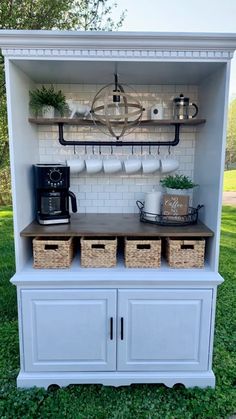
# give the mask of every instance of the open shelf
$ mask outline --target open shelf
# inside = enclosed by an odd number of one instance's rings
[[[33,267],[33,259],[30,259],[26,264],[23,270],[23,274],[37,275],[43,278],[43,274],[48,278],[48,274],[56,279],[61,275],[63,279],[69,274],[71,275],[79,273],[88,279],[94,280],[95,278],[105,280],[113,280],[115,279],[114,275],[117,275],[119,280],[125,280],[129,279],[129,275],[131,275],[133,280],[138,279],[142,280],[146,273],[146,280],[150,279],[157,280],[161,280],[160,274],[170,274],[170,280],[174,272],[177,275],[181,274],[186,276],[185,281],[189,280],[189,272],[194,272],[198,273],[207,272],[212,272],[208,263],[206,262],[204,268],[170,268],[165,258],[161,258],[161,266],[158,268],[128,268],[125,266],[124,257],[121,253],[117,255],[117,263],[115,267],[109,268],[100,267],[98,268],[89,268],[81,267],[80,260],[80,254],[79,252],[74,256],[70,268],[63,268],[39,269]],[[81,278],[77,276],[78,281]],[[119,276],[120,273],[123,276]]]
[[[49,225],[46,226],[40,225],[35,220],[20,232],[21,237],[50,236],[72,236],[76,237],[87,236],[115,236],[120,237],[131,236],[148,237],[152,236],[161,237],[210,237],[214,235],[213,231],[208,228],[207,226],[200,222],[196,224],[185,226],[161,226],[140,222],[139,215],[135,214],[72,214],[71,219],[71,223],[67,224]]]
[[[61,123],[69,125],[91,126],[95,125],[94,124],[93,120],[76,118],[44,118],[40,117],[36,118],[30,117],[28,122],[40,125],[55,125]],[[171,119],[153,120],[141,120],[140,125],[149,126],[176,125],[174,124],[189,125],[199,125],[205,123],[206,121],[205,119],[201,119],[193,118],[194,119],[178,120]],[[102,124],[98,121],[95,123],[99,125]]]

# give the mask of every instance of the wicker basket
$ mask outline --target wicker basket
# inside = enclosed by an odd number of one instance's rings
[[[108,268],[116,266],[117,242],[117,237],[93,237],[95,238],[87,237],[82,237],[80,243],[81,241],[81,267],[106,267]]]
[[[68,268],[70,265],[73,258],[73,237],[51,237],[47,238],[43,237],[37,237],[33,239],[33,246],[34,268]]]
[[[126,237],[125,240],[125,266],[131,268],[159,268],[161,263],[161,240],[158,238],[143,239]]]
[[[204,265],[205,243],[205,239],[199,238],[201,239],[176,239],[166,238],[166,255],[169,266],[175,268],[202,268]]]

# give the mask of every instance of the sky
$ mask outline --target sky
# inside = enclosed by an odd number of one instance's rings
[[[117,6],[113,16],[118,17],[122,10],[127,9],[127,13],[126,18],[121,29],[123,31],[145,31],[168,32],[207,32],[230,33],[236,33],[236,0],[144,0],[116,0]],[[230,97],[236,96],[236,52],[231,64],[230,92]]]

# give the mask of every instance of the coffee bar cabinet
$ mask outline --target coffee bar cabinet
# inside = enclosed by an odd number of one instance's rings
[[[0,40],[5,60],[14,221],[16,272],[11,281],[17,288],[20,354],[20,369],[17,381],[19,387],[48,387],[54,384],[61,386],[72,384],[98,384],[118,386],[142,383],[163,383],[170,387],[180,383],[188,387],[215,387],[215,378],[212,368],[212,360],[217,287],[224,281],[218,272],[220,226],[230,64],[236,45],[236,34],[222,34],[98,32],[0,31]],[[173,135],[173,124],[179,135],[179,142],[173,149],[180,162],[180,172],[186,174],[190,169],[194,182],[200,185],[193,191],[193,207],[203,204],[197,225],[169,227],[140,223],[138,214],[126,196],[131,192],[135,204],[136,191],[157,185],[157,177],[151,175],[106,177],[101,174],[91,180],[92,176],[84,173],[72,179],[78,206],[78,214],[72,214],[70,224],[41,226],[36,222],[33,174],[32,166],[41,163],[65,163],[78,149],[58,143],[58,123],[65,123],[64,135],[70,139],[104,139],[90,123],[57,119],[47,120],[29,118],[29,91],[44,84],[59,86],[77,99],[88,100],[87,91],[93,97],[102,85],[109,83],[116,69],[128,84],[134,85],[141,101],[162,99],[165,119],[155,123],[143,123],[126,139],[157,140],[162,139],[165,128],[168,135]],[[73,237],[78,250],[82,237],[117,237],[120,251],[116,265],[111,268],[85,268],[80,265],[80,256],[76,253],[70,267],[47,269],[33,267],[33,241],[34,237]],[[206,239],[204,264],[202,268],[170,268],[163,258],[159,268],[129,268],[124,265],[122,246],[126,237],[159,238],[164,246],[166,237],[179,238]],[[193,97],[199,108],[198,122],[178,125],[171,118],[168,107],[180,93]],[[107,199],[114,199],[114,204],[106,207]],[[98,202],[93,210],[92,204],[95,197]],[[97,155],[107,152],[101,147]],[[116,191],[111,190],[116,182]],[[101,189],[108,184],[110,189]]]

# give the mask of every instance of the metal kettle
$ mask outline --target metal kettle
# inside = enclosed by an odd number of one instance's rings
[[[197,116],[198,112],[198,106],[194,103],[190,103],[190,99],[182,94],[180,94],[180,96],[173,99],[173,118],[176,120],[181,120],[193,118]],[[191,107],[195,108],[195,112],[191,115],[190,114],[190,109]]]

